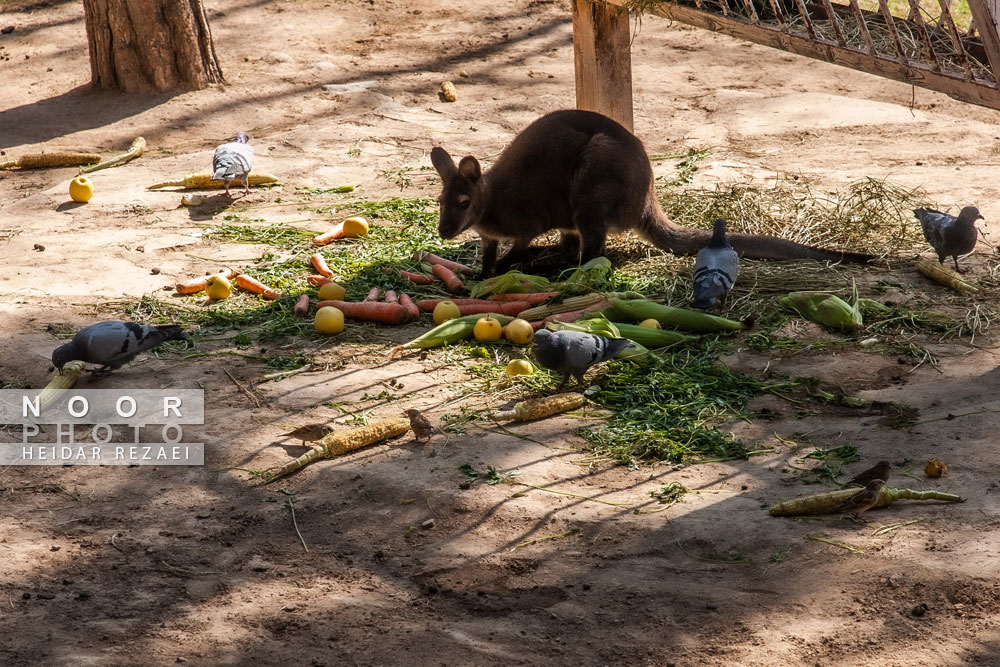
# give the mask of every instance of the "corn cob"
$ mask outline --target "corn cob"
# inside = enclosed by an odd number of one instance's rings
[[[494,412],[492,419],[496,421],[510,421],[523,422],[542,418],[578,408],[584,404],[585,398],[581,393],[567,392],[540,398],[530,399],[516,403],[512,410]]]
[[[71,361],[64,366],[61,373],[57,373],[40,392],[39,397],[39,414],[56,401],[63,392],[73,387],[79,376],[83,371],[86,363],[82,361]]]
[[[802,291],[788,294],[779,299],[779,305],[795,311],[803,317],[819,324],[849,332],[857,331],[862,325],[862,317],[858,306],[853,307],[835,295],[829,293],[812,291]]]
[[[441,84],[440,93],[444,100],[448,102],[455,102],[457,99],[457,92],[454,84],[450,81],[446,81]]]
[[[55,152],[51,153],[26,154],[14,160],[0,163],[0,170],[29,169],[66,167],[77,166],[100,162],[100,155],[91,153],[67,152]]]
[[[150,185],[147,189],[152,190],[169,187],[179,187],[185,189],[221,189],[225,187],[223,180],[214,180],[211,172],[201,172],[187,175],[179,179]],[[269,174],[256,172],[249,175],[249,185],[264,185],[278,182],[278,177]]]
[[[331,458],[391,438],[405,434],[411,428],[409,419],[396,418],[381,421],[349,431],[331,433],[310,447],[309,451],[279,468],[268,474],[265,483],[269,483],[298,470],[313,462],[323,458]]]
[[[850,497],[858,492],[858,488],[845,488],[786,501],[773,506],[769,510],[770,516],[789,516],[817,514],[832,511]],[[951,502],[965,502],[963,498],[957,495],[930,490],[926,491],[921,491],[883,486],[880,492],[879,499],[874,507],[883,507],[901,499],[924,500],[937,500]]]
[[[649,319],[655,319],[666,327],[699,333],[740,330],[745,327],[742,323],[701,312],[668,306],[643,299],[622,299],[611,297],[610,302],[615,308],[632,319],[638,321]]]
[[[391,350],[393,354],[404,349],[412,349],[417,348],[422,349],[431,348],[453,343],[472,337],[474,328],[477,321],[487,315],[481,313],[455,318],[445,322],[416,338],[402,345],[397,346]],[[515,318],[490,312],[489,316],[495,318],[504,326]]]
[[[972,294],[979,291],[977,288],[966,282],[962,276],[939,263],[927,258],[922,258],[916,261],[915,266],[920,273],[940,284],[951,288],[963,294]]]
[[[83,174],[92,172],[121,165],[129,161],[134,158],[142,155],[146,147],[146,142],[144,138],[140,136],[133,141],[128,150],[124,153],[111,159],[89,166],[81,167],[79,173]]]
[[[569,312],[583,310],[588,306],[598,304],[604,300],[604,296],[598,293],[591,293],[584,295],[570,297],[557,304],[548,304],[529,309],[521,313],[520,317],[530,322],[544,319],[552,315]]]

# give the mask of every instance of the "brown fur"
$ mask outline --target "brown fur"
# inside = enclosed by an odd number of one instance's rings
[[[641,141],[617,122],[597,113],[573,109],[550,113],[533,122],[514,139],[489,171],[483,172],[477,159],[466,155],[457,166],[445,150],[437,146],[431,151],[432,162],[443,180],[439,234],[447,240],[468,229],[475,229],[481,237],[484,277],[507,271],[513,263],[525,258],[531,240],[549,231],[560,230],[567,263],[585,262],[603,254],[608,233],[634,229],[659,248],[678,255],[693,255],[709,242],[712,232],[675,225],[662,211],[655,196],[652,167]],[[775,237],[730,233],[729,240],[736,252],[747,258],[780,260],[807,259],[861,263],[871,261],[871,255],[833,251],[807,246]],[[500,240],[512,241],[513,247],[501,260],[496,260]]]

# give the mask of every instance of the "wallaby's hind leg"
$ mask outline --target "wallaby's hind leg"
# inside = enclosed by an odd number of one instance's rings
[[[565,257],[565,261],[570,265],[574,265],[578,264],[581,250],[581,240],[579,234],[575,232],[563,230],[558,248],[559,253]]]
[[[530,254],[528,249],[531,239],[525,241],[517,240],[512,247],[501,259],[497,261],[492,275],[497,275],[508,272],[514,263],[520,262],[528,258]]]

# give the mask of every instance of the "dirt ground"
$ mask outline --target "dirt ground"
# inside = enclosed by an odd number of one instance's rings
[[[1000,665],[999,487],[995,474],[998,374],[991,340],[936,345],[937,366],[864,353],[806,353],[784,358],[738,353],[726,361],[747,372],[813,376],[841,383],[866,399],[899,401],[920,410],[920,425],[891,430],[880,417],[833,411],[803,414],[773,397],[754,401],[777,412],[773,420],[728,425],[741,439],[775,451],[740,461],[682,467],[581,467],[579,419],[551,419],[515,429],[547,445],[496,433],[447,434],[428,447],[402,440],[315,465],[279,485],[256,487],[244,472],[214,469],[278,464],[299,449],[275,445],[283,427],[331,417],[323,402],[360,399],[391,387],[400,401],[367,400],[377,417],[420,406],[436,421],[464,404],[453,399],[466,376],[447,364],[387,359],[381,342],[350,358],[321,347],[336,369],[259,385],[262,407],[255,407],[222,370],[249,382],[266,372],[245,358],[216,356],[185,361],[147,356],[107,378],[83,380],[85,387],[205,387],[206,466],[187,468],[0,468],[0,665],[487,665]],[[141,160],[94,176],[98,194],[86,207],[68,204],[69,169],[0,174],[0,379],[42,387],[50,376],[48,357],[56,343],[47,326],[81,326],[96,319],[95,303],[140,296],[219,264],[257,256],[259,248],[201,241],[198,215],[178,206],[179,194],[144,190],[148,184],[208,167],[213,147],[242,128],[255,137],[260,170],[280,175],[285,187],[355,183],[361,198],[436,196],[427,154],[434,144],[489,160],[531,119],[574,104],[570,5],[561,1],[375,0],[209,1],[211,26],[228,86],[180,95],[125,97],[92,92],[81,2],[8,0],[0,21],[17,29],[0,39],[0,146],[7,155],[75,148],[115,154],[141,134],[151,147]],[[652,154],[712,148],[695,182],[706,185],[786,172],[831,191],[866,175],[924,189],[944,207],[977,202],[990,235],[1000,214],[1000,113],[955,102],[942,95],[648,17],[633,44],[636,131]],[[815,489],[800,484],[803,451],[847,443],[858,444],[866,462],[945,459],[950,472],[939,480],[897,478],[900,486],[946,490],[969,498],[961,505],[899,503],[871,514],[872,524],[770,518],[764,507]],[[460,487],[462,463],[519,471],[516,480],[577,495],[561,495],[510,485]],[[673,481],[703,491],[664,511],[648,493]],[[273,204],[284,189],[257,190],[214,217]],[[302,211],[274,206],[259,213],[275,223],[302,220]],[[458,83],[459,102],[440,102],[435,91],[445,78]],[[989,271],[990,243],[970,263],[974,276]],[[306,553],[294,531],[284,491],[292,492]],[[322,84],[376,83],[356,92],[327,92]],[[901,268],[899,282],[915,289],[936,289]],[[878,527],[923,519],[877,536]],[[809,537],[853,546],[859,554]]]

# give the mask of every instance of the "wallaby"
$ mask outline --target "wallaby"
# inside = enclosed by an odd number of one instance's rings
[[[635,229],[658,248],[679,255],[694,255],[710,241],[711,232],[676,225],[662,212],[655,195],[652,167],[641,140],[618,123],[598,113],[579,110],[561,110],[544,115],[518,134],[489,170],[484,173],[475,157],[465,156],[457,166],[444,148],[434,147],[430,159],[442,179],[439,234],[447,240],[470,228],[480,233],[482,251],[482,278],[507,271],[514,262],[524,259],[532,239],[547,232],[560,230],[560,245],[571,265],[603,255],[607,234]],[[815,248],[775,237],[729,233],[728,239],[738,253],[746,258],[779,260],[808,259],[863,263],[871,261],[873,256]],[[498,262],[497,253],[500,240],[513,241],[512,249]]]

